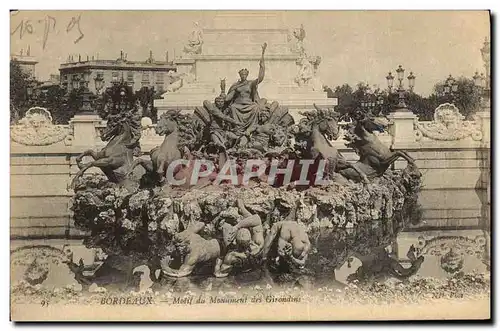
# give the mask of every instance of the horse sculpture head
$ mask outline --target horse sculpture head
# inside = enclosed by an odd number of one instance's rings
[[[159,135],[163,135],[168,136],[177,130],[179,133],[179,144],[189,146],[193,143],[196,138],[196,124],[192,117],[188,115],[182,113],[178,110],[170,110],[165,113],[161,115],[158,121],[156,128],[156,133]]]
[[[129,122],[125,118],[118,116],[110,116],[107,121],[107,126],[103,133],[102,132],[101,139],[104,141],[108,141],[114,138],[115,137],[120,135],[128,130],[129,126]]]
[[[338,118],[341,115],[330,109],[319,109],[313,116],[311,120],[311,125],[317,125],[319,132],[324,135],[326,139],[331,140],[337,140],[339,136]]]
[[[182,119],[183,115],[177,110],[170,110],[165,113],[161,115],[158,121],[156,128],[156,133],[159,135],[168,135],[177,130],[178,126],[178,122]]]
[[[382,117],[377,117],[370,113],[364,111],[358,110],[354,112],[353,117],[357,127],[362,128],[366,131],[370,133],[377,131],[383,133],[389,122]]]

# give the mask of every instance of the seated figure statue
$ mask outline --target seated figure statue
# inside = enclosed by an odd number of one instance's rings
[[[262,123],[259,123],[259,113],[264,112],[269,113],[269,122],[273,124],[287,126],[291,119],[293,125],[293,118],[288,114],[288,110],[279,106],[278,102],[268,103],[266,99],[260,99],[258,92],[258,85],[264,80],[265,74],[264,54],[267,47],[266,42],[262,46],[262,56],[259,63],[260,68],[257,79],[253,80],[247,80],[249,72],[246,68],[239,71],[240,80],[232,85],[229,89],[225,97],[226,107],[228,108],[230,116],[238,122],[242,123],[241,130],[237,133],[240,137],[239,146],[245,146],[248,142],[250,134],[257,130]]]
[[[194,25],[193,29],[189,36],[187,44],[184,47],[184,52],[188,54],[199,54],[202,52],[203,38],[203,34],[201,29],[199,26],[198,22],[195,22]]]
[[[224,102],[224,94],[221,94],[216,98],[214,104],[206,100],[203,103],[203,107],[198,107],[195,109],[195,113],[205,124],[208,129],[210,136],[210,142],[219,150],[219,168],[220,170],[227,160],[226,147],[227,149],[227,142],[228,138],[233,140],[237,138],[231,131],[225,129],[229,123],[230,124],[237,127],[242,125],[242,123],[230,117],[223,112]]]
[[[245,132],[244,135],[239,138],[238,145],[240,147],[253,148],[265,153],[269,148],[276,147],[281,147],[286,144],[288,137],[287,131],[290,126],[294,124],[293,118],[284,108],[279,108],[279,105],[276,101],[271,103],[266,103],[265,108],[259,111],[257,118],[257,125],[249,127]]]

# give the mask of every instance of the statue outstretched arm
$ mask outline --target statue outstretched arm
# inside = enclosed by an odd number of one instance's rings
[[[318,106],[314,103],[313,104],[314,108],[319,111],[323,111],[323,109]]]
[[[259,73],[258,77],[256,81],[257,84],[261,83],[264,79],[265,75],[265,70],[264,57],[265,51],[267,47],[267,43],[264,43],[262,46],[262,55],[259,64]]]
[[[248,217],[253,215],[246,209],[246,208],[242,199],[238,199],[237,201],[237,205],[240,212],[244,217]]]
[[[235,226],[235,230],[241,229],[244,228],[251,228],[262,225],[262,223],[261,219],[259,215],[256,214],[254,215],[245,216],[245,218],[239,221]]]

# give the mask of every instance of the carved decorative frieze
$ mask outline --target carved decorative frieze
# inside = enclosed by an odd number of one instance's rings
[[[416,248],[418,256],[429,255],[440,257],[440,267],[448,273],[452,274],[460,272],[462,270],[466,256],[475,257],[485,263],[484,259],[486,250],[486,239],[482,234],[473,239],[460,236],[446,236],[429,239],[425,239],[424,237],[419,237],[419,241]]]
[[[445,103],[437,107],[434,113],[434,121],[424,122],[415,121],[415,130],[416,140],[418,141],[425,137],[434,140],[451,141],[464,139],[470,137],[475,141],[479,141],[483,139],[480,124],[476,121],[465,121],[463,116],[455,105],[449,103]]]
[[[20,144],[31,146],[42,146],[54,144],[64,140],[65,144],[67,145],[71,144],[70,133],[70,129],[66,126],[52,124],[52,117],[50,113],[47,109],[40,107],[32,107],[27,111],[25,116],[21,119],[17,125],[11,126],[11,139]]]

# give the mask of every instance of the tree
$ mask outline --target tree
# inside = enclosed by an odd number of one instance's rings
[[[324,91],[327,92],[327,98],[337,98],[338,103],[334,110],[342,114],[346,114],[350,111],[352,103],[352,99],[353,89],[347,84],[343,84],[342,86],[338,86],[333,90],[327,86],[325,86]]]
[[[32,82],[30,79],[30,75],[23,70],[22,69],[17,61],[10,61],[10,109],[11,121],[14,122],[21,118],[28,108],[29,99],[28,98],[28,88],[32,86]]]
[[[411,92],[406,94],[406,102],[407,106],[414,114],[418,116],[419,120],[428,121],[433,120],[434,111],[439,104],[435,94],[428,97],[423,97],[417,94]]]
[[[59,86],[55,85],[50,87],[43,93],[41,93],[38,101],[42,106],[46,108],[51,112],[53,120],[55,124],[67,124],[71,118],[75,115],[80,107],[79,98],[79,91],[73,91],[68,96],[65,90]]]
[[[445,95],[444,90],[445,80],[438,83],[434,87],[434,92],[435,98],[439,104],[447,102],[452,102],[456,105],[459,110],[466,118],[470,119],[475,112],[480,108],[480,102],[481,98],[479,89],[475,85],[473,79],[462,76],[455,80],[458,85],[458,89],[453,98],[451,95]]]
[[[433,120],[435,109],[441,104],[447,102],[453,102],[467,119],[470,119],[480,106],[480,91],[474,85],[474,80],[465,77],[461,77],[456,80],[458,84],[458,88],[453,101],[451,95],[444,95],[444,80],[436,84],[434,88],[434,92],[427,98],[412,92],[405,92],[405,102],[407,106],[420,120],[425,121]],[[355,89],[346,84],[337,87],[333,90],[325,85],[325,92],[327,92],[329,97],[335,97],[339,100],[335,110],[344,116],[347,116],[357,109],[361,108],[363,101],[375,102],[376,105],[373,110],[375,114],[382,114],[386,115],[398,107],[399,99],[398,93],[389,93],[378,88],[373,89],[368,85],[361,82],[356,85]],[[380,97],[383,101],[382,106],[376,102]]]

